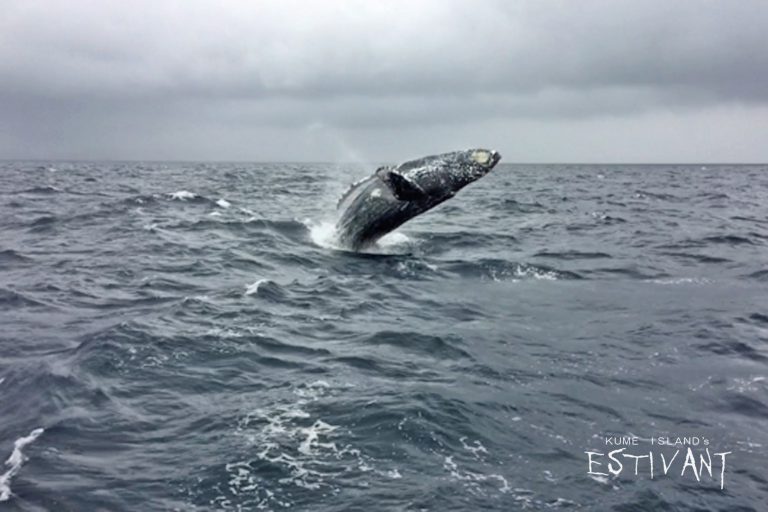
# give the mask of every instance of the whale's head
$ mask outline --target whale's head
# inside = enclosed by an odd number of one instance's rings
[[[485,149],[471,149],[437,155],[407,162],[397,166],[396,170],[404,176],[415,183],[431,196],[443,196],[450,197],[467,185],[481,178],[490,172],[500,160],[501,156],[497,151]]]
[[[500,160],[501,156],[497,151],[484,149],[473,149],[465,151],[461,151],[450,154],[455,155],[456,163],[456,167],[467,174],[471,181],[481,178],[491,171]]]

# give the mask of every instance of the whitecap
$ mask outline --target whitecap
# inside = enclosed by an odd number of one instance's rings
[[[269,279],[262,278],[264,279],[260,279],[246,287],[245,295],[250,295],[255,294],[258,292],[259,286],[263,284],[264,283],[269,281]]]
[[[169,194],[170,198],[176,200],[182,200],[193,199],[199,196],[195,193],[184,190],[173,192],[173,193]]]
[[[0,476],[0,502],[6,501],[10,498],[11,494],[10,482],[14,475],[18,473],[24,461],[27,460],[22,452],[22,448],[35,441],[44,431],[43,427],[32,430],[29,435],[17,439],[14,443],[14,448],[12,453],[5,463],[5,465],[10,467],[4,474]]]
[[[231,203],[226,200],[222,198],[216,201],[216,205],[222,208],[226,209],[230,207],[231,205]]]

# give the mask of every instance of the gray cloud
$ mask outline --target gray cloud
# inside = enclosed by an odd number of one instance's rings
[[[402,152],[419,152],[416,142],[432,147],[435,133],[448,143],[466,146],[492,139],[508,155],[519,160],[636,159],[637,140],[651,140],[666,127],[647,120],[683,125],[675,146],[664,145],[664,153],[644,158],[667,160],[695,158],[699,143],[722,148],[717,160],[768,159],[762,144],[743,146],[754,130],[765,130],[768,98],[767,3],[760,1],[529,1],[436,1],[386,2],[346,1],[204,2],[30,1],[11,4],[0,19],[0,113],[6,126],[0,129],[0,157],[174,158],[333,159],[360,152],[376,159],[398,159]],[[520,147],[503,136],[527,127],[547,138],[548,154]],[[586,129],[607,146],[591,143],[574,152],[572,131]],[[712,119],[706,130],[696,121]]]

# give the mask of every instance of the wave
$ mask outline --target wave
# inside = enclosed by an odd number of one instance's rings
[[[716,235],[698,238],[690,238],[669,243],[661,244],[655,247],[665,249],[674,249],[703,248],[712,245],[726,245],[730,246],[749,245],[755,245],[755,242],[745,236],[728,234],[726,235]]]
[[[17,291],[5,288],[0,288],[0,305],[13,308],[25,308],[29,307],[33,308],[38,307],[47,307],[47,305],[31,298]]]
[[[748,279],[753,279],[761,281],[768,281],[768,269],[764,270],[762,270],[756,271],[746,275],[745,277]]]
[[[26,256],[17,251],[10,249],[0,250],[0,263],[6,264],[19,263],[24,263],[33,262],[32,258]]]
[[[742,357],[750,360],[763,362],[768,361],[768,357],[758,348],[753,347],[752,345],[742,341],[734,340],[714,340],[709,342],[700,344],[695,347],[700,351],[710,353],[722,356],[731,356]],[[706,333],[700,333],[698,337],[705,337]]]
[[[752,245],[755,243],[748,238],[742,236],[732,235],[721,235],[719,236],[712,236],[701,239],[701,242],[708,244],[725,244],[733,246],[734,245],[740,245],[745,244]]]
[[[384,345],[394,347],[407,353],[414,352],[441,359],[471,359],[471,355],[466,351],[458,346],[464,342],[459,337],[443,337],[415,332],[401,331],[381,331],[365,337],[360,342],[366,345],[377,346]]]
[[[701,263],[726,263],[731,261],[730,259],[719,257],[705,255],[693,253],[681,252],[663,252],[659,253],[666,255],[685,260],[694,260]]]
[[[52,231],[56,223],[60,220],[57,216],[53,215],[43,215],[34,219],[28,224],[30,232],[37,233],[44,233]]]
[[[17,194],[33,194],[44,195],[57,194],[65,191],[57,187],[53,186],[36,186],[28,189],[25,189],[15,192]]]
[[[762,219],[754,217],[742,216],[733,216],[729,218],[732,220],[746,221],[762,225],[768,225],[768,219]]]

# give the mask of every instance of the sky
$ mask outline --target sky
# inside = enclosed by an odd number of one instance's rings
[[[3,3],[0,18],[0,159],[27,159],[392,162],[439,152],[475,147],[498,149],[506,162],[662,163],[667,162],[768,162],[768,2],[761,0],[516,1],[502,0],[275,1],[11,0]]]

